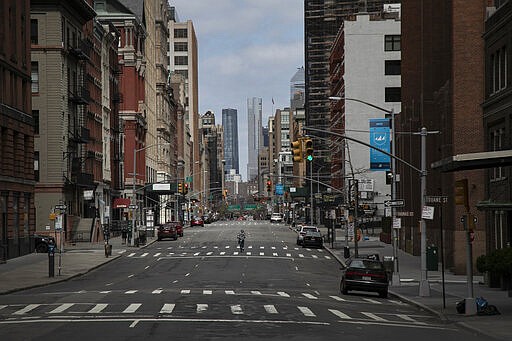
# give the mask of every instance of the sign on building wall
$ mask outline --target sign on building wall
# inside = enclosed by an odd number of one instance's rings
[[[390,154],[390,123],[389,119],[369,119],[370,131],[370,145],[380,149]],[[377,171],[385,171],[390,170],[391,162],[391,157],[372,148],[370,150],[370,170]]]

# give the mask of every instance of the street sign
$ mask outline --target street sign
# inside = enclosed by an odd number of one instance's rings
[[[393,227],[395,229],[401,229],[401,218],[393,218],[392,228]]]
[[[137,209],[137,205],[131,204],[130,206],[129,204],[129,209],[133,209],[133,210]]]
[[[64,204],[60,204],[58,205],[57,206],[56,204],[55,209],[60,210],[64,210],[64,212],[67,208],[68,207]]]
[[[443,204],[448,202],[448,197],[446,196],[425,196],[425,199],[426,203],[431,204]]]
[[[282,184],[276,184],[275,187],[275,194],[278,195],[283,195],[284,193],[284,185]]]
[[[434,218],[434,207],[432,206],[423,206],[422,213],[422,218],[425,219],[433,220]]]
[[[384,201],[384,205],[387,207],[404,207],[405,205],[405,200],[403,199],[396,199],[394,200],[388,200]]]

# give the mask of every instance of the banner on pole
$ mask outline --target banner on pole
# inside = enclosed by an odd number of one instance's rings
[[[370,131],[370,145],[386,152],[390,153],[390,119],[369,119]],[[391,157],[372,148],[370,150],[370,170],[375,171],[386,171],[390,170],[391,162]]]

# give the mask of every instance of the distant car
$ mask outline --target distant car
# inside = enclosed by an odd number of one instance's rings
[[[344,294],[348,294],[348,291],[353,290],[373,292],[379,293],[379,296],[387,299],[389,282],[388,275],[382,261],[366,258],[352,258],[347,260],[346,265],[342,270],[340,284],[340,291]]]
[[[176,223],[170,222],[166,223],[159,226],[157,236],[158,241],[159,241],[165,238],[172,238],[173,240],[177,240],[178,238],[178,231],[176,225]]]
[[[304,238],[304,237],[308,231],[311,232],[320,232],[318,228],[315,226],[299,225],[298,230],[297,241],[297,245],[302,245]]]
[[[201,218],[197,217],[195,217],[191,219],[190,225],[191,227],[194,226],[200,226],[204,227],[204,222]]]
[[[279,213],[273,213],[270,218],[270,222],[273,223],[279,223],[283,221],[283,218],[281,214]]]
[[[183,233],[184,228],[182,223],[178,221],[173,221],[175,222],[169,222],[165,224],[171,224],[175,226],[176,227],[176,231],[179,237],[183,237],[184,234]]]
[[[323,248],[323,239],[320,232],[316,231],[307,231],[303,238],[302,245],[304,247],[312,247]]]
[[[48,251],[48,245],[51,244],[56,245],[55,240],[53,237],[49,236],[39,235],[35,234],[34,237],[35,244],[35,248],[36,252],[41,253],[47,253]]]

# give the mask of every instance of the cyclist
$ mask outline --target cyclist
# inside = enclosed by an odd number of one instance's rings
[[[240,248],[240,252],[244,252],[244,248],[245,234],[244,230],[242,229],[237,235],[238,244]]]

